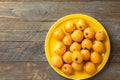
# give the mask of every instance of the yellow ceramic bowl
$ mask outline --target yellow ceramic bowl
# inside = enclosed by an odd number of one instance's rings
[[[72,15],[68,15],[60,19],[52,25],[52,26],[48,32],[47,37],[46,35],[45,46],[45,51],[47,59],[51,67],[59,74],[64,77],[71,79],[76,79],[80,80],[81,79],[85,79],[89,78],[93,76],[99,72],[100,72],[107,62],[108,58],[109,58],[110,50],[110,42],[109,37],[105,29],[98,21],[91,17],[86,15],[80,14],[70,14]],[[91,75],[84,72],[85,71],[81,72],[75,72],[75,74],[73,75],[68,75],[64,74],[61,70],[53,66],[51,62],[51,58],[54,54],[55,56],[54,50],[53,52],[54,46],[55,45],[57,41],[53,38],[53,33],[55,29],[59,27],[63,29],[63,24],[64,26],[65,22],[69,20],[74,21],[79,19],[82,18],[86,20],[90,28],[91,26],[95,31],[99,30],[103,30],[105,33],[107,37],[105,43],[106,48],[106,52],[104,54],[102,63],[97,67],[97,71],[96,73]]]

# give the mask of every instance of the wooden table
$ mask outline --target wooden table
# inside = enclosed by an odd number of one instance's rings
[[[46,59],[45,54],[44,47],[45,37],[49,29],[54,22],[60,18],[66,15],[74,13],[81,13],[86,14],[95,18],[102,23],[108,32],[111,40],[111,50],[110,57],[107,64],[106,65],[102,71],[95,76],[87,80],[120,80],[120,0],[80,0],[82,1],[76,0],[25,0],[1,0],[0,5],[0,80],[69,80],[67,79],[62,77],[53,70],[48,63]]]

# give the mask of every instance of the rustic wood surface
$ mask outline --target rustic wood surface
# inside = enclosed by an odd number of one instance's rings
[[[0,0],[0,52],[0,80],[69,80],[65,78],[64,78],[58,74],[51,68],[46,59],[45,54],[44,47],[45,37],[49,29],[54,22],[60,18],[66,15],[76,13],[81,13],[89,15],[95,18],[101,22],[107,30],[110,37],[111,43],[111,50],[110,57],[107,64],[106,65],[100,73],[99,73],[95,76],[87,80],[120,80],[120,0]]]

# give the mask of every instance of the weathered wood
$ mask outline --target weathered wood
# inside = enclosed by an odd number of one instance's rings
[[[45,55],[44,52],[45,54],[44,49],[44,43],[42,42],[0,42],[0,61],[46,61]]]
[[[39,2],[43,1],[46,2],[44,1],[48,1],[61,2],[70,2],[68,1],[74,2],[85,1],[83,2],[94,1],[94,0],[0,0],[0,1],[3,2],[37,2],[41,1]],[[95,0],[97,1],[120,1],[118,0]]]
[[[54,22],[15,22],[17,23],[13,22],[10,22],[6,23],[8,22],[4,22],[0,24],[0,38],[1,36],[0,41],[44,41],[45,39],[45,37],[50,27],[53,23]]]
[[[0,35],[1,39],[0,37],[0,41],[41,41],[45,40],[45,36],[47,33],[47,31],[0,31],[1,32]]]
[[[53,80],[54,77],[54,80],[69,80],[62,77],[58,74],[51,68],[47,62],[10,62],[12,63],[6,62],[1,62],[0,67],[0,80]],[[116,79],[116,80],[120,79],[120,75],[119,77],[120,71],[120,67],[119,69],[120,65],[117,63],[109,63],[111,64],[107,63],[109,64],[105,65],[105,69],[104,67],[103,70],[95,76],[87,80],[102,80],[100,79],[105,80],[107,80]],[[107,76],[108,75],[110,76]],[[116,78],[117,76],[117,79]]]
[[[54,22],[30,22],[16,21],[17,22],[13,21],[12,23],[10,18],[7,23],[6,21],[1,23],[0,24],[0,31],[15,31],[19,30],[28,31],[42,31],[46,30],[47,31],[51,26]]]
[[[0,41],[45,41],[45,37],[46,37],[48,31],[54,22],[23,22],[19,21],[21,22],[4,22],[0,24]],[[120,27],[120,22],[110,21],[100,21],[102,25],[103,24],[107,31],[111,39],[116,40],[120,40],[120,35],[119,33],[120,29],[119,25]]]
[[[69,80],[67,79],[62,77],[53,70],[48,63],[46,58],[45,56],[44,45],[45,37],[48,31],[52,24],[60,18],[66,15],[76,13],[81,13],[86,14],[95,18],[103,24],[107,31],[109,35],[111,42],[111,51],[109,59],[106,66],[105,67],[102,71],[95,76],[87,80],[119,80],[120,78],[120,57],[120,26],[120,9],[119,11],[120,5],[120,0],[68,0],[0,0],[0,52],[0,80],[54,80]]]
[[[78,1],[80,2],[49,2],[51,1],[43,2],[44,1],[40,2],[12,2],[0,3],[1,7],[0,5],[0,17],[16,18],[20,20],[27,21],[46,21],[53,20],[51,21],[55,20],[54,21],[61,17],[62,17],[69,14],[78,13],[82,13],[87,14],[93,17],[94,17],[99,20],[116,20],[116,19],[120,20],[119,18],[120,12],[118,9],[120,6],[120,2],[111,1],[107,2],[103,1],[98,1],[82,2]]]
[[[66,79],[60,76],[53,71],[47,62],[10,62],[12,63],[6,62],[1,62],[0,67],[0,80],[52,80],[55,75],[57,77],[53,79],[55,79],[58,80],[56,79],[66,80]]]
[[[0,42],[0,61],[46,61],[45,53],[44,48],[44,42],[39,42],[41,41],[35,42],[28,42],[24,41],[26,42]],[[111,42],[111,51],[110,56],[111,54],[110,58],[110,62],[120,62],[120,58],[119,58],[120,56],[119,51],[120,53],[119,47],[120,49],[120,41],[114,41],[116,42]],[[116,47],[113,47],[114,46]]]
[[[1,36],[0,41],[44,41],[45,39],[45,37],[50,27],[53,23],[54,22],[48,22],[50,23],[46,22],[48,23],[44,22],[7,22],[9,23],[5,22],[4,24],[4,22],[0,24],[0,38]]]
[[[92,78],[88,79],[89,80],[102,80],[100,79],[105,80],[114,80],[112,79],[116,80],[119,80],[120,78],[119,73],[120,75],[120,68],[118,67],[120,67],[119,63],[107,63],[107,64],[103,69],[102,71]]]

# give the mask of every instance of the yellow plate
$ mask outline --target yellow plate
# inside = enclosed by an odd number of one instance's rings
[[[70,14],[72,15],[68,15],[60,19],[55,23],[54,23],[48,32],[47,37],[46,35],[45,46],[45,51],[47,59],[51,67],[58,73],[64,77],[71,79],[84,79],[89,78],[93,76],[98,73],[98,72],[102,70],[102,69],[105,65],[106,64],[109,57],[110,51],[110,42],[109,37],[106,30],[105,29],[98,21],[91,17],[86,15],[80,14]],[[51,57],[55,54],[53,50],[54,49],[54,45],[55,45],[57,41],[53,38],[53,33],[55,29],[59,27],[63,29],[63,26],[61,25],[64,25],[66,21],[71,20],[72,22],[72,20],[74,21],[79,19],[82,18],[86,20],[90,28],[91,26],[95,31],[99,30],[103,30],[105,33],[107,37],[105,43],[106,48],[106,52],[104,54],[103,60],[101,64],[97,67],[97,72],[94,74],[90,75],[84,72],[85,71],[81,72],[75,72],[75,74],[73,75],[68,75],[64,74],[61,70],[55,67],[51,64]]]

